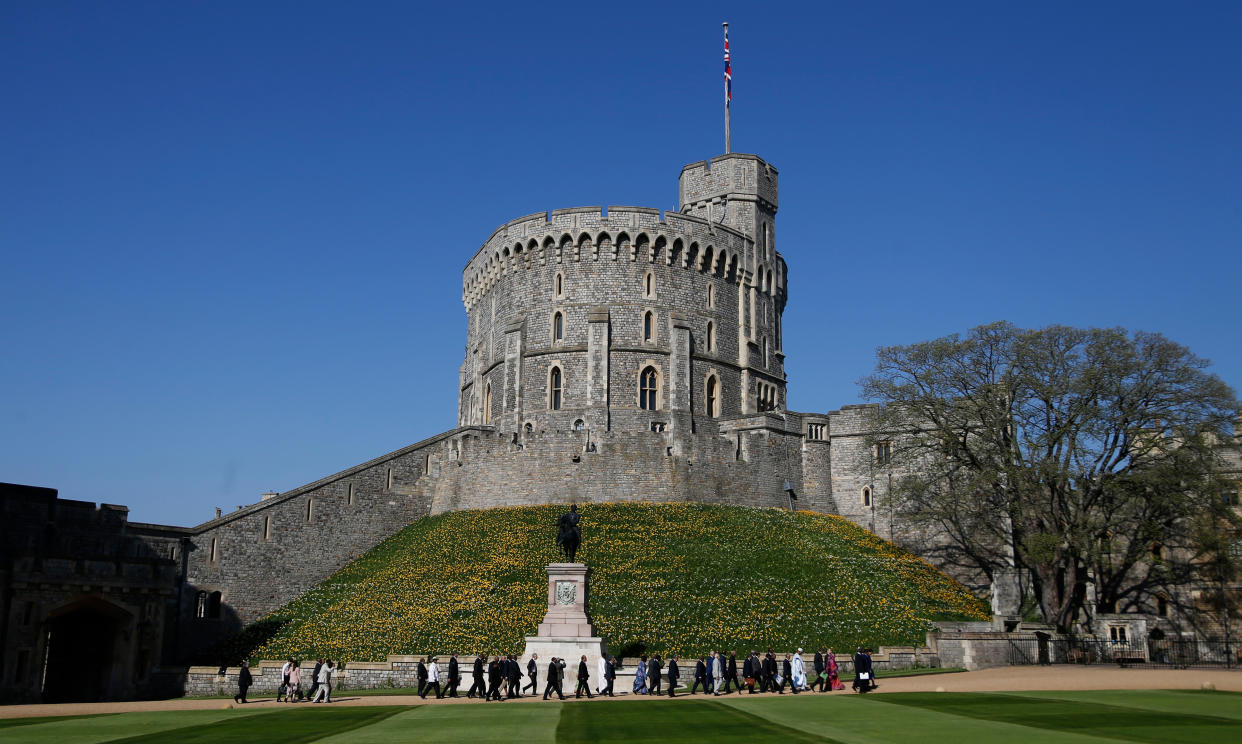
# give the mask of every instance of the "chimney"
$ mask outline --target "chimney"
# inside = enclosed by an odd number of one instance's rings
[[[222,510],[220,507],[216,507],[215,510],[215,517],[213,517],[217,519],[220,518],[222,514]]]

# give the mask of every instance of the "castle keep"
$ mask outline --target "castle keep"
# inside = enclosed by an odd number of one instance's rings
[[[730,154],[684,166],[680,175],[678,212],[632,207],[562,209],[519,218],[498,227],[467,262],[461,283],[468,323],[466,353],[460,368],[457,428],[198,525],[188,539],[184,598],[175,615],[199,628],[191,636],[198,645],[276,609],[414,519],[447,511],[523,504],[620,501],[692,501],[839,513],[882,535],[892,534],[885,519],[876,517],[886,488],[877,471],[861,405],[819,415],[788,411],[781,320],[788,293],[788,267],[776,247],[778,171],[756,155]],[[310,544],[317,545],[316,561],[287,560]],[[204,598],[208,607],[220,607],[218,622],[202,619]],[[269,565],[296,565],[296,570],[273,575]]]

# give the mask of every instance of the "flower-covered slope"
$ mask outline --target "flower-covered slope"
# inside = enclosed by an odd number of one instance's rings
[[[840,518],[813,513],[690,504],[600,504],[581,507],[585,539],[576,559],[590,565],[590,615],[612,651],[696,654],[710,648],[748,649],[921,643],[932,619],[987,619],[987,608],[962,586],[923,561]],[[223,655],[267,659],[322,656],[354,661],[381,660],[388,654],[521,652],[525,635],[533,634],[546,609],[546,564],[563,560],[553,545],[556,519],[564,506],[535,506],[449,513],[417,521],[241,635]]]

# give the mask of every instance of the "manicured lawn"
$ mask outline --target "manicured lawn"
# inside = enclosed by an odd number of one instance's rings
[[[970,744],[974,742],[1100,744],[1104,742],[1232,743],[1242,741],[1242,694],[1222,692],[1153,691],[1095,691],[1089,692],[977,693],[903,693],[860,696],[847,694],[618,701],[355,707],[335,706],[121,714],[0,721],[0,739],[6,743],[98,744],[104,742],[173,742],[177,744],[248,742],[323,742],[331,744],[366,744],[420,742],[487,744],[666,741],[682,744],[724,741],[845,744],[916,742],[923,744]]]

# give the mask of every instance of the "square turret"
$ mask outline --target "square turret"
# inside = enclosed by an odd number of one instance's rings
[[[764,224],[771,225],[778,207],[778,171],[758,156],[733,153],[715,157],[708,161],[701,161],[684,166],[679,179],[679,211],[733,228],[751,237],[758,246],[763,242],[759,227]]]

